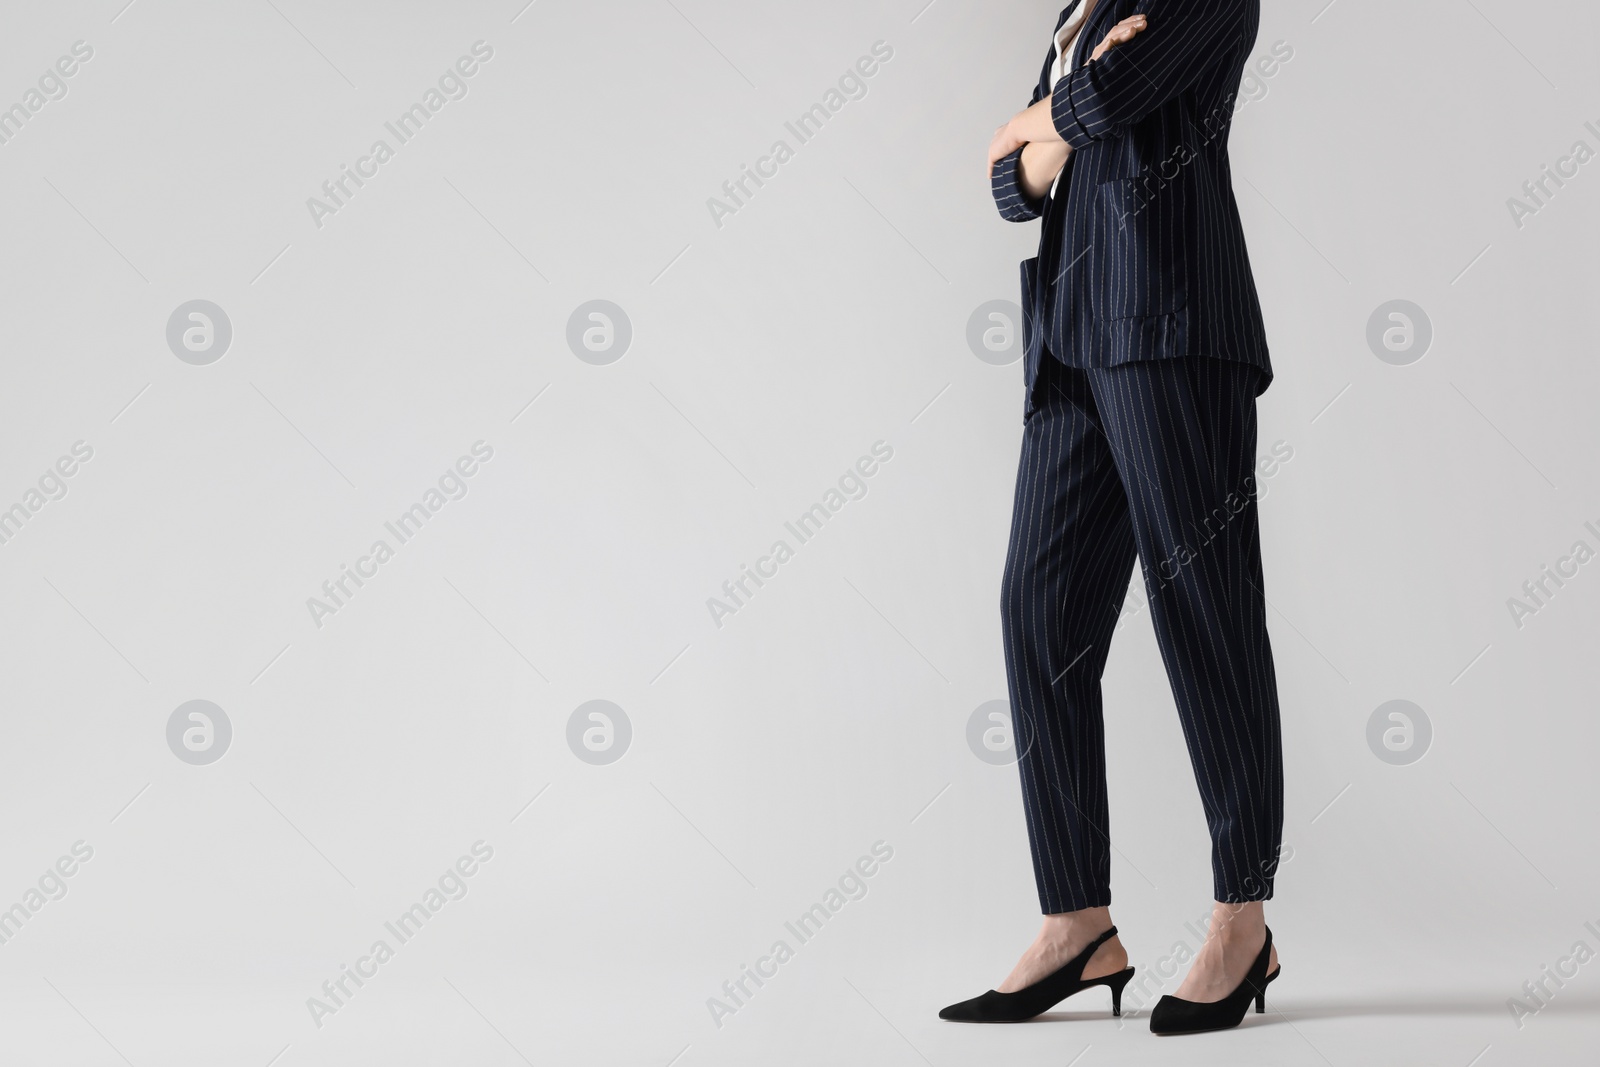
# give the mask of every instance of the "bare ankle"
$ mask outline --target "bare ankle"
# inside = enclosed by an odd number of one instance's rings
[[[1265,929],[1264,910],[1261,901],[1236,903],[1215,902],[1207,938],[1219,938],[1232,942],[1240,939],[1259,940],[1264,934]]]
[[[1041,934],[1052,939],[1067,938],[1086,932],[1092,935],[1102,932],[1112,925],[1109,907],[1102,906],[1067,912],[1045,914]]]

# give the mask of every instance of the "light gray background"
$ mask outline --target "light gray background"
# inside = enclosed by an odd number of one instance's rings
[[[0,551],[6,741],[0,748],[0,906],[10,906],[80,839],[94,855],[0,950],[0,1059],[9,1064],[624,1064],[1579,1063],[1600,1035],[1600,962],[1591,962],[1519,1030],[1505,1002],[1597,927],[1595,645],[1600,563],[1590,563],[1519,630],[1505,602],[1600,520],[1593,330],[1598,161],[1518,228],[1506,201],[1600,122],[1592,7],[1489,0],[1296,0],[1266,5],[1255,51],[1294,50],[1237,117],[1231,156],[1278,376],[1260,404],[1262,451],[1282,440],[1294,455],[1265,485],[1263,533],[1287,756],[1287,861],[1268,912],[1286,967],[1268,1013],[1234,1034],[1162,1042],[1088,993],[1037,1026],[968,1029],[938,1022],[936,1008],[999,982],[1038,924],[1015,769],[978,760],[965,742],[972,710],[1005,694],[997,602],[1021,427],[1020,364],[991,366],[967,348],[966,319],[984,301],[1010,299],[1038,229],[998,220],[982,172],[988,134],[1028,98],[1057,9],[1037,1],[341,3],[115,0],[4,5],[0,103],[14,103],[79,39],[95,54],[0,152],[0,507],[13,505],[79,439],[94,455]],[[1136,966],[1154,967],[1206,912],[1210,889],[1205,828],[1147,615],[1129,612],[1106,676],[1116,918]],[[480,838],[495,856],[337,1015],[315,1027],[305,1003]],[[479,39],[494,57],[337,215],[314,227],[305,203]],[[336,616],[315,627],[305,604],[479,439],[495,456]],[[714,627],[705,603],[881,439],[894,459],[735,616]],[[881,39],[894,57],[736,216],[715,227],[705,203]],[[715,1027],[705,1004],[879,839],[894,858],[734,1016]],[[209,367],[180,362],[164,341],[168,315],[191,299],[214,300],[232,320],[232,347]],[[232,747],[208,767],[182,763],[166,745],[168,716],[191,699],[215,701],[233,723]],[[566,347],[568,315],[592,298],[624,307],[634,339],[620,362],[589,366]],[[1419,363],[1389,366],[1366,345],[1368,316],[1394,298],[1423,307],[1435,339]],[[1424,708],[1435,736],[1420,762],[1392,767],[1365,740],[1373,709],[1401,697]],[[623,759],[592,767],[565,743],[572,710],[594,698],[618,703],[634,728]]]

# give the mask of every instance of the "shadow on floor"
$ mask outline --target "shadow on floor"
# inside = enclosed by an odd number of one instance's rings
[[[1475,1016],[1512,1018],[1504,997],[1498,1000],[1483,994],[1457,994],[1376,996],[1369,998],[1273,998],[1269,995],[1266,1014],[1257,1016],[1252,1010],[1245,1016],[1244,1027],[1298,1022],[1302,1020],[1374,1017],[1458,1017]],[[1583,994],[1574,991],[1564,994],[1558,992],[1553,1000],[1538,1012],[1538,1016],[1600,1016],[1600,994]],[[1102,1020],[1112,1018],[1108,1007],[1096,1010],[1050,1011],[1030,1021],[1036,1023]],[[1123,1025],[1148,1026],[1148,1010],[1127,1011],[1121,1019]]]
[[[1505,996],[1498,999],[1477,993],[1471,994],[1410,995],[1382,996],[1367,998],[1338,998],[1321,1000],[1292,998],[1275,1001],[1269,995],[1266,1019],[1287,1020],[1370,1017],[1423,1016],[1497,1016],[1510,1021],[1511,1015]],[[1565,994],[1558,992],[1552,1001],[1536,1013],[1541,1016],[1600,1016],[1600,996],[1573,991]]]

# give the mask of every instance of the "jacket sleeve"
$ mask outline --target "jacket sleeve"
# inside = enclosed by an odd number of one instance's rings
[[[991,180],[992,192],[1001,217],[1009,222],[1024,222],[1040,217],[1044,198],[1031,199],[1021,185],[1020,174],[1020,160],[1023,149],[1019,148],[994,163]]]
[[[1001,217],[1007,221],[1024,222],[1040,217],[1043,205],[1043,197],[1035,199],[1029,197],[1021,185],[1020,159],[1024,146],[995,162],[992,169],[991,180],[991,190]],[[1041,73],[1040,84],[1036,85],[1028,105],[1036,104],[1044,95],[1043,81],[1049,74]],[[1051,54],[1046,60],[1046,72],[1053,57],[1053,45]]]
[[[1230,50],[1248,28],[1252,0],[1140,0],[1135,9],[1149,17],[1149,27],[1129,41],[1109,49],[1100,59],[1080,66],[1063,76],[1053,88],[1051,108],[1053,124],[1064,141],[1076,149],[1113,136],[1189,88]]]

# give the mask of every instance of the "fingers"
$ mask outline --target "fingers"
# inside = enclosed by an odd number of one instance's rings
[[[1139,14],[1124,20],[1112,28],[1105,37],[1104,42],[1111,45],[1125,43],[1147,27],[1147,21],[1145,15]]]
[[[1094,51],[1091,59],[1097,59],[1113,46],[1127,42],[1147,27],[1147,17],[1143,14],[1136,14],[1120,22],[1109,31]]]
[[[1011,124],[1007,123],[996,129],[988,149],[988,157],[991,174],[994,163],[1019,148],[1024,142],[1018,139],[1011,128]]]
[[[1147,27],[1147,18],[1141,12],[1121,21],[1108,32],[1107,38],[1122,44]]]

